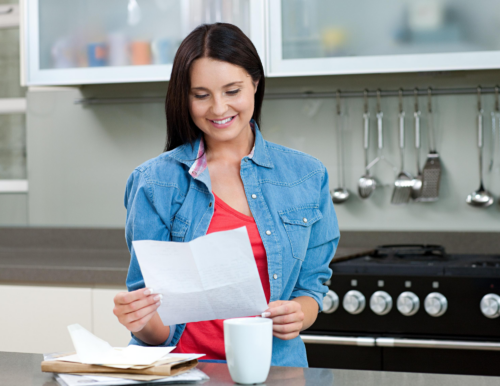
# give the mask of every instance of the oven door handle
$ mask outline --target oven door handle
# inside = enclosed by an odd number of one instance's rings
[[[395,347],[418,348],[429,348],[448,349],[473,350],[500,351],[500,343],[490,342],[460,341],[432,340],[410,339],[390,338],[384,337],[382,338],[376,338],[375,341],[376,345],[380,347]]]
[[[300,335],[300,336],[304,343],[317,344],[337,345],[341,345],[360,346],[371,347],[375,346],[376,339],[372,337],[355,337],[333,336],[307,335]]]

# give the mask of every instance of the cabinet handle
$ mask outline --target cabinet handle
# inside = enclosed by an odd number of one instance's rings
[[[419,348],[430,348],[449,349],[472,350],[500,351],[500,343],[488,342],[460,341],[429,340],[409,339],[386,338],[376,338],[376,345],[380,347],[396,347]]]
[[[14,8],[12,7],[8,7],[4,9],[0,8],[0,15],[5,15],[13,12],[14,10]]]
[[[341,345],[360,346],[371,347],[375,346],[375,338],[369,337],[349,337],[329,336],[307,335],[300,335],[300,336],[304,343],[320,344],[335,345]]]

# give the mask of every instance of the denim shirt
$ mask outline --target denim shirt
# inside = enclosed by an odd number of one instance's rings
[[[316,300],[321,312],[323,297],[329,289],[324,284],[331,276],[329,264],[335,253],[340,235],[336,216],[330,195],[327,170],[321,162],[312,156],[264,140],[257,126],[254,122],[255,141],[253,155],[242,158],[240,173],[248,203],[266,251],[270,284],[270,301],[289,300],[301,296],[308,296]],[[125,234],[131,258],[126,284],[130,292],[145,287],[144,280],[132,244],[132,240],[151,240],[188,242],[206,234],[214,212],[214,201],[208,168],[195,175],[188,173],[197,158],[201,137],[191,145],[185,144],[162,154],[136,168],[128,179],[124,200],[127,211]],[[299,337],[289,340],[282,340],[273,336],[272,366],[307,367],[305,345]],[[185,324],[170,326],[170,337],[161,345],[172,346],[177,344],[185,328]],[[130,344],[147,345],[133,335]]]

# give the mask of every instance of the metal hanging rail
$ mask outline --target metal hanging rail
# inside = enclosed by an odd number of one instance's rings
[[[89,105],[112,104],[143,103],[164,103],[166,97],[162,96],[154,97],[149,96],[147,97],[128,97],[106,98],[95,97],[78,99],[75,104]],[[269,93],[265,94],[264,99],[306,99],[310,98],[314,99],[323,98],[335,98],[338,91],[330,92],[314,92],[297,92]],[[420,96],[427,96],[429,88],[415,88],[417,89],[380,90],[380,97],[398,97],[402,91],[402,96],[415,96],[416,92]],[[432,96],[447,95],[477,95],[477,87],[471,87],[469,88],[444,88],[432,89]],[[365,91],[341,91],[342,98],[363,98],[365,95]],[[492,87],[481,87],[481,94],[494,94],[495,90],[498,86]],[[366,95],[369,97],[377,97],[377,90],[373,91],[368,91]]]

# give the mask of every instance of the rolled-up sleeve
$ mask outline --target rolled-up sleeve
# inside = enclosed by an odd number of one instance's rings
[[[165,224],[157,213],[154,203],[154,187],[147,183],[147,179],[143,172],[136,169],[128,179],[125,193],[124,202],[127,212],[125,230],[126,241],[131,257],[126,283],[128,290],[133,291],[145,287],[143,276],[132,243],[135,240],[147,240],[170,241],[170,233],[169,224]],[[170,326],[170,333],[169,338],[160,346],[167,346],[171,342],[176,326]],[[148,346],[132,334],[131,344]]]
[[[328,267],[335,254],[339,242],[340,234],[336,215],[329,191],[329,181],[327,171],[325,167],[319,196],[319,208],[322,214],[322,218],[312,225],[307,252],[300,271],[299,276],[291,296],[292,299],[301,296],[308,296],[316,300],[321,312],[323,307],[323,299],[329,288],[324,284],[331,276],[332,270]]]

